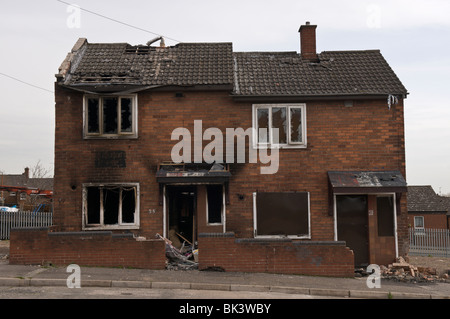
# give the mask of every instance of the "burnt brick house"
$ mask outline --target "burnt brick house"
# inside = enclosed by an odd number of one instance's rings
[[[299,28],[301,52],[234,52],[231,43],[180,43],[174,46],[131,45],[126,43],[90,43],[85,39],[79,39],[56,75],[55,92],[56,127],[55,136],[54,225],[51,229],[35,231],[17,230],[11,242],[11,263],[26,263],[50,260],[54,263],[68,264],[165,268],[164,243],[156,234],[169,238],[173,229],[198,247],[199,268],[221,267],[227,271],[244,271],[352,276],[355,265],[391,263],[397,256],[407,254],[407,223],[403,104],[407,91],[378,50],[316,52],[316,26],[307,23]]]

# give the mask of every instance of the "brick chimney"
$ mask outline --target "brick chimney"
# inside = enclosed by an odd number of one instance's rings
[[[299,30],[300,36],[301,51],[301,55],[302,59],[310,61],[318,61],[318,56],[316,50],[316,31],[317,25],[310,25],[310,22],[307,21],[306,24],[301,26]]]
[[[22,175],[25,176],[26,179],[29,179],[29,168],[27,167],[25,167],[24,172]]]

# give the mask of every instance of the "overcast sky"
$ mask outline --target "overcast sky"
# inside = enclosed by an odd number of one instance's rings
[[[54,133],[54,105],[53,86],[58,68],[79,37],[85,37],[90,42],[126,42],[132,44],[144,44],[157,35],[166,36],[166,45],[173,45],[178,42],[232,42],[235,51],[300,51],[298,27],[308,21],[317,25],[317,51],[379,49],[410,93],[405,102],[405,120],[407,181],[409,185],[432,185],[436,192],[450,193],[450,102],[446,95],[450,87],[450,0],[335,1],[329,0],[303,1],[299,0],[273,1],[256,0],[224,1],[187,0],[145,1],[65,0],[84,9],[77,12],[73,7],[56,0],[18,0],[12,1],[0,0],[0,86],[1,90],[0,123],[2,132],[0,140],[0,170],[6,174],[22,174],[24,167],[34,165],[39,159],[46,168],[53,169]],[[110,18],[130,25],[120,24]]]

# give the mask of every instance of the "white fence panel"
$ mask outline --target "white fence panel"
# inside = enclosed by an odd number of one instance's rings
[[[0,211],[0,240],[9,239],[10,233],[11,228],[33,228],[48,227],[52,225],[52,212],[36,212],[26,211],[10,212]]]
[[[422,256],[445,257],[450,257],[450,230],[446,229],[431,229],[427,228],[423,229],[419,229],[409,228],[409,243],[410,241],[409,255],[414,256]]]

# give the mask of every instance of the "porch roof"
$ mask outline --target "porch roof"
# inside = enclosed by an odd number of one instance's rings
[[[407,185],[405,180],[400,171],[329,171],[328,174],[329,182],[334,193],[374,193],[391,192],[402,193],[407,192]]]

